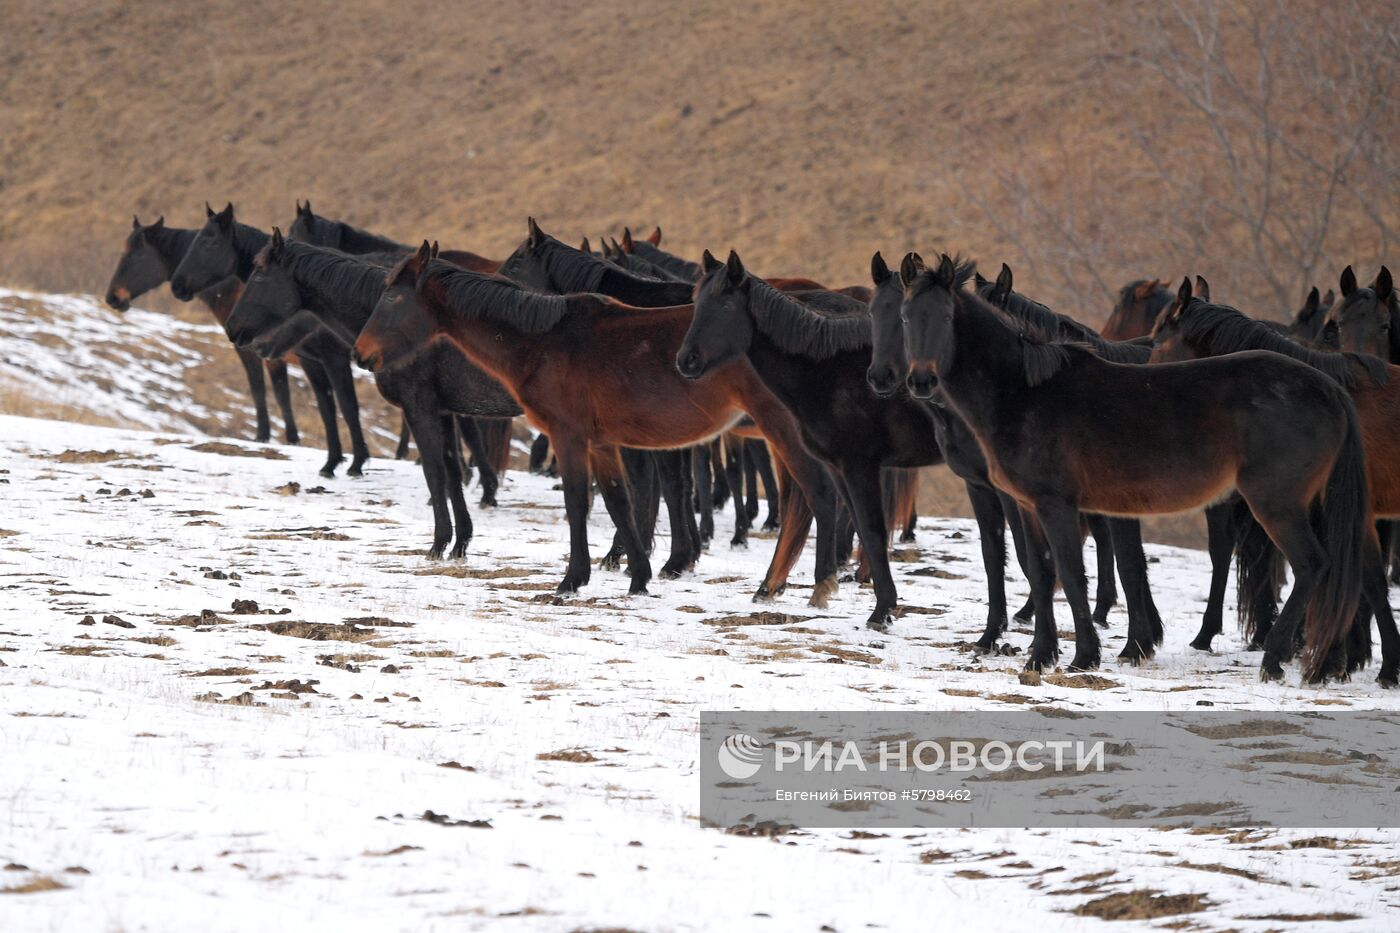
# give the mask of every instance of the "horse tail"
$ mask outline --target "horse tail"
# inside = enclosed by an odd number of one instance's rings
[[[1344,406],[1346,414],[1346,434],[1324,491],[1319,529],[1327,560],[1326,571],[1306,609],[1304,624],[1303,677],[1308,681],[1315,680],[1324,667],[1328,653],[1353,623],[1360,601],[1366,537],[1370,532],[1371,514],[1364,448],[1355,407],[1348,399]]]
[[[1248,642],[1255,643],[1261,641],[1277,617],[1279,596],[1283,581],[1285,562],[1282,554],[1241,499],[1236,506],[1232,521],[1236,528],[1238,618],[1241,630]]]

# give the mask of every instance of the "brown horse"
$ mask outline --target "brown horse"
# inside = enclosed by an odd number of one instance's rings
[[[571,534],[570,561],[558,592],[571,593],[588,582],[590,573],[586,524],[590,471],[597,480],[610,516],[625,539],[633,592],[643,592],[652,573],[637,537],[618,448],[672,449],[706,441],[733,427],[746,412],[754,419],[809,498],[832,497],[826,472],[802,449],[794,419],[742,360],[716,370],[709,378],[691,383],[679,375],[673,362],[693,316],[692,306],[639,310],[599,295],[546,296],[531,292],[510,280],[465,271],[440,260],[431,260],[427,243],[389,274],[389,285],[355,346],[358,360],[371,371],[386,366],[438,335],[445,335],[513,394],[532,423],[550,436],[563,484]],[[758,595],[779,593],[791,563],[780,547]],[[825,599],[836,587],[834,557],[819,554],[816,599]]]
[[[1120,290],[1119,297],[1107,321],[1100,331],[1100,337],[1110,341],[1124,341],[1144,337],[1151,333],[1158,316],[1171,303],[1172,295],[1164,279],[1143,279],[1133,281]]]
[[[1193,297],[1184,302],[1178,300],[1159,321],[1155,331],[1152,362],[1178,362],[1252,350],[1266,350],[1294,358],[1328,375],[1348,390],[1355,404],[1364,441],[1371,506],[1377,518],[1400,519],[1400,366],[1390,365],[1372,356],[1314,351],[1282,336],[1264,322],[1253,320],[1231,307]],[[1370,610],[1376,616],[1381,634],[1383,661],[1378,681],[1384,687],[1395,687],[1400,663],[1400,637],[1390,610],[1379,544],[1372,526],[1367,544],[1363,591]],[[1198,279],[1198,292],[1209,288]],[[1361,621],[1369,629],[1369,617]]]
[[[1128,516],[1174,513],[1205,506],[1238,489],[1253,514],[1295,568],[1296,584],[1266,643],[1261,676],[1279,679],[1305,615],[1304,676],[1323,677],[1332,647],[1350,627],[1361,597],[1363,559],[1371,518],[1361,434],[1355,408],[1339,384],[1300,362],[1269,353],[1255,352],[1193,362],[1144,366],[1113,364],[1079,347],[1051,343],[1023,322],[1015,322],[963,287],[973,274],[972,265],[943,256],[937,268],[929,271],[913,253],[901,265],[910,391],[929,398],[937,385],[974,432],[987,457],[990,476],[1034,521],[1025,523],[1037,549],[1050,552],[1075,618],[1076,649],[1071,668],[1092,669],[1099,664],[1099,645],[1088,604],[1079,534],[1080,512]],[[1058,632],[1039,620],[1027,665],[1036,669],[1055,662]],[[1190,281],[1182,285],[1182,300],[1190,300]],[[1048,586],[1038,585],[1038,598],[1047,599]]]

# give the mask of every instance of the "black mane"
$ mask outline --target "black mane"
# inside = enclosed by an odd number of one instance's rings
[[[310,299],[307,304],[322,307],[338,304],[372,309],[379,299],[386,285],[386,273],[401,256],[393,252],[368,253],[351,255],[332,249],[295,241],[285,241],[279,264],[291,274]],[[257,258],[259,264],[266,262],[268,253],[266,249]]]
[[[393,240],[387,237],[358,228],[346,222],[337,220],[333,221],[318,215],[318,221],[331,226],[338,232],[335,247],[343,252],[355,254],[389,252],[400,254],[412,251],[412,247]]]
[[[697,282],[702,275],[702,269],[700,265],[661,249],[646,239],[639,239],[632,242],[633,253],[647,262],[673,275],[683,282]]]
[[[466,317],[499,321],[527,334],[539,334],[554,328],[566,315],[570,301],[567,297],[543,295],[528,290],[509,279],[467,271],[444,260],[434,259],[427,264],[419,278],[418,287],[430,282],[440,282],[445,303],[453,312]]]
[[[871,347],[871,325],[866,305],[849,296],[827,291],[810,291],[786,294],[750,274],[747,279],[750,311],[758,328],[784,352],[802,355],[815,360],[823,360],[845,351]],[[715,274],[725,275],[721,267]]]
[[[1389,376],[1386,361],[1365,354],[1317,351],[1304,346],[1284,336],[1266,323],[1252,319],[1233,307],[1210,303],[1194,297],[1180,312],[1178,324],[1183,340],[1207,354],[1215,355],[1251,350],[1267,350],[1299,360],[1327,375],[1349,389],[1363,383],[1374,386],[1385,385]]]
[[[569,246],[551,236],[547,236],[538,248],[538,254],[555,286],[563,293],[594,293],[598,291],[604,276],[610,272],[629,274],[599,258]]]
[[[1032,326],[1044,342],[1050,342],[1082,345],[1108,361],[1127,364],[1146,363],[1151,353],[1151,343],[1128,341],[1120,342],[1104,341],[1097,332],[1071,317],[1057,313],[1048,307],[1013,290],[1008,297],[1006,311],[1014,318]],[[990,283],[977,289],[979,297],[986,298],[995,283]]]
[[[148,227],[143,227],[139,232],[155,249],[167,266],[170,272],[174,271],[200,231],[196,229],[173,228],[162,225],[158,226],[153,225]],[[133,237],[139,231],[133,231]]]

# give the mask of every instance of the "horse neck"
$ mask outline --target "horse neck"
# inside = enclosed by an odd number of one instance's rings
[[[300,292],[304,308],[310,311],[326,324],[330,330],[349,345],[353,344],[370,318],[382,289],[377,290],[373,295],[360,294],[349,288],[336,289],[322,278],[307,274],[298,268],[293,274]]]
[[[272,237],[260,229],[236,222],[233,235],[233,243],[237,260],[236,276],[245,283],[252,272],[256,256]]]
[[[147,229],[144,235],[154,248],[166,267],[167,280],[178,265],[199,232],[193,229],[160,227],[154,230]]]
[[[517,385],[525,381],[541,338],[550,332],[528,333],[508,321],[450,306],[441,292],[429,292],[426,300],[441,329],[471,361],[487,372],[511,385]]]
[[[1002,415],[1009,407],[1018,405],[1017,399],[1024,393],[1026,384],[1022,359],[1021,337],[996,319],[990,310],[974,307],[964,295],[956,296],[953,331],[954,349],[951,365],[936,374],[945,394],[955,409],[971,425],[994,425],[1003,420]]]
[[[752,336],[746,356],[753,368],[768,389],[787,407],[795,412],[799,412],[812,394],[804,388],[812,384],[812,377],[823,367],[823,363],[782,350],[772,339],[759,328],[756,322],[752,322]]]
[[[658,282],[640,279],[621,269],[609,267],[598,284],[598,292],[633,307],[670,307],[691,304],[693,287],[685,283]]]
[[[338,249],[348,254],[387,251],[408,252],[411,248],[388,238],[342,223],[339,228],[340,232]]]

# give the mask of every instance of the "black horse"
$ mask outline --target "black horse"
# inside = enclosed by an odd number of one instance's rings
[[[233,276],[246,283],[253,271],[254,259],[271,238],[267,233],[236,221],[232,203],[216,213],[206,204],[207,222],[194,238],[171,277],[171,290],[177,299],[187,300],[197,292]],[[316,399],[326,426],[328,459],[320,474],[329,478],[344,458],[335,421],[335,406],[339,405],[350,435],[353,457],[347,474],[358,477],[370,455],[362,433],[349,353],[344,343],[322,329],[310,334],[295,348],[300,361],[310,360],[324,372],[330,391],[324,398],[319,392]]]
[[[832,292],[785,294],[747,273],[736,252],[722,264],[706,250],[702,264],[704,272],[695,290],[695,315],[677,355],[677,368],[686,379],[699,380],[713,369],[744,355],[773,394],[795,415],[804,446],[828,466],[845,497],[868,559],[877,602],[866,624],[877,631],[887,631],[898,599],[888,560],[889,535],[881,487],[882,469],[923,467],[943,462],[927,407],[902,393],[885,399],[873,395],[866,380],[871,344],[870,319],[865,303]]]
[[[1293,655],[1293,637],[1304,620],[1304,677],[1325,677],[1332,647],[1349,628],[1361,597],[1363,551],[1371,517],[1361,436],[1355,408],[1338,384],[1305,365],[1273,354],[1257,353],[1146,367],[1110,363],[1084,348],[1049,342],[1043,334],[1009,318],[963,287],[974,273],[971,264],[944,257],[931,271],[912,253],[901,265],[910,390],[918,397],[932,396],[936,384],[972,429],[986,453],[991,478],[1021,506],[1029,546],[1050,551],[1073,612],[1077,642],[1072,669],[1091,669],[1099,665],[1099,641],[1088,606],[1078,530],[1081,511],[1128,516],[1176,512],[1207,504],[1236,488],[1295,569],[1296,584],[1266,644],[1261,673],[1266,679],[1282,677],[1281,663]],[[1049,581],[1039,572],[1032,591],[1043,604],[1027,665],[1037,669],[1053,663],[1058,655],[1058,638],[1049,609]],[[1129,642],[1148,643],[1151,632],[1134,631],[1130,621]]]
[[[192,229],[166,227],[163,216],[151,225],[142,225],[138,217],[133,217],[133,224],[106,292],[106,303],[119,313],[128,310],[135,299],[170,280],[171,275],[199,231]],[[237,354],[246,374],[256,413],[256,442],[267,443],[271,436],[264,369],[283,417],[285,441],[289,444],[299,444],[299,434],[295,422],[285,358],[261,360],[253,353],[238,349]],[[233,276],[199,292],[197,296],[219,323],[223,324],[237,299],[241,283]],[[322,378],[315,380],[308,374],[314,390],[329,392],[329,384]]]

